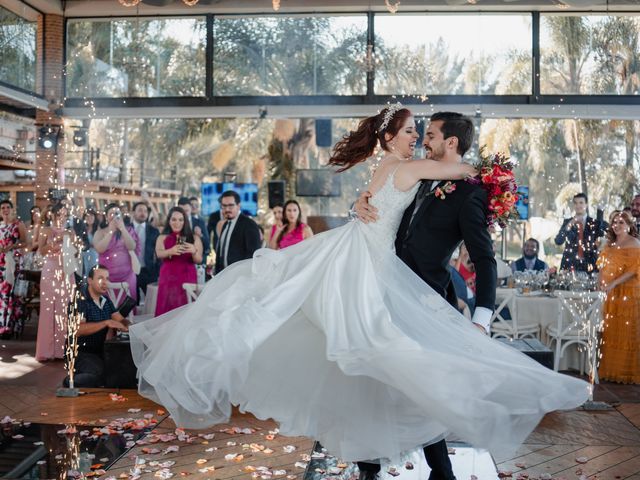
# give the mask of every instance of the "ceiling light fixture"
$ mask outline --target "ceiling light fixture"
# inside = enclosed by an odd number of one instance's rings
[[[133,7],[138,5],[141,1],[142,0],[118,0],[118,2],[122,5],[126,7]],[[198,2],[200,0],[182,0],[185,5],[190,6],[195,6]]]
[[[392,3],[391,0],[385,0],[385,4],[387,8],[390,13],[395,14],[398,10],[400,5],[400,1],[396,1]]]

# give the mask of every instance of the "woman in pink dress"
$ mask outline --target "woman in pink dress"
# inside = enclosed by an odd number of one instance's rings
[[[185,283],[197,283],[196,265],[202,263],[203,249],[202,242],[198,236],[194,236],[192,232],[183,209],[179,207],[173,207],[169,212],[167,222],[162,233],[156,241],[156,256],[163,261],[159,272],[158,291],[158,298],[155,313],[156,317],[188,303],[186,293],[181,285]]]
[[[132,261],[137,261],[137,256],[140,251],[139,239],[133,227],[125,225],[119,206],[114,203],[107,205],[105,212],[105,219],[101,228],[96,231],[93,238],[93,246],[99,255],[99,264],[106,266],[109,273],[109,281],[113,283],[124,282],[128,284],[130,297],[137,300],[137,290],[136,275],[134,271]],[[129,253],[134,251],[135,255]]]
[[[269,246],[274,249],[282,249],[298,243],[314,235],[310,227],[302,222],[302,215],[300,206],[296,200],[288,200],[284,206],[283,223],[282,227],[278,228],[273,236]]]
[[[72,230],[65,228],[67,222],[68,212],[66,207],[62,204],[57,204],[51,208],[52,222],[50,226],[44,227],[39,236],[39,252],[44,258],[40,284],[40,306],[36,350],[36,360],[43,361],[63,358],[67,331],[67,317],[68,305],[71,299],[71,281],[65,273],[63,266],[63,245],[65,236],[69,236],[72,243],[76,239]]]
[[[282,228],[283,222],[283,214],[284,208],[282,204],[275,204],[272,209],[274,220],[269,233],[268,245],[271,245],[271,243],[274,239],[279,228]]]

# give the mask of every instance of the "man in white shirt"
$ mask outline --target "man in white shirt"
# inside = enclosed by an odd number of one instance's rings
[[[216,246],[216,256],[215,273],[218,273],[228,266],[238,261],[251,258],[256,250],[261,247],[260,231],[256,223],[249,217],[241,213],[240,197],[235,191],[228,191],[223,193],[219,199],[222,219],[218,223],[219,240]]]
[[[562,258],[561,269],[592,273],[597,271],[596,263],[598,256],[598,239],[604,235],[607,225],[604,221],[590,217],[587,212],[588,206],[587,194],[579,193],[573,196],[574,216],[565,220],[555,238],[555,243],[560,246],[566,243]]]

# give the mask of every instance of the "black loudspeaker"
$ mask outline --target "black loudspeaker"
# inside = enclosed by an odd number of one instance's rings
[[[270,209],[277,205],[283,206],[285,202],[285,181],[281,180],[275,181],[269,181],[267,187],[268,185],[268,206]]]
[[[315,122],[316,146],[321,147],[332,147],[332,124],[331,119],[316,119]]]
[[[137,370],[132,358],[130,343],[127,337],[115,337],[105,341],[104,347],[105,377],[105,387],[110,388],[137,389]]]

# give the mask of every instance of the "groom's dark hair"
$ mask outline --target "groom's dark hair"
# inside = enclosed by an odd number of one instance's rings
[[[430,121],[442,121],[441,130],[445,139],[452,137],[457,137],[458,141],[457,153],[463,156],[470,148],[473,142],[474,136],[474,126],[472,120],[468,117],[462,114],[454,112],[436,112],[430,117]]]

